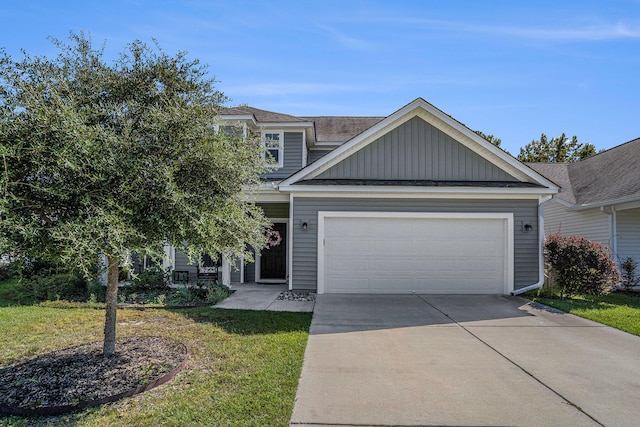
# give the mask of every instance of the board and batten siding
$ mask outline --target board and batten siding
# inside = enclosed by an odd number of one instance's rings
[[[294,225],[291,229],[293,233],[292,283],[293,289],[317,290],[317,249],[318,211],[405,212],[485,212],[514,213],[514,290],[538,282],[539,270],[538,223],[538,200],[488,200],[436,199],[429,200],[419,199],[403,199],[399,200],[379,199],[309,198],[294,198],[293,224],[308,223],[308,230],[304,231]],[[533,231],[526,233],[522,231],[522,223],[533,225]]]
[[[427,180],[450,181],[518,181],[516,179],[443,132],[418,117],[414,117],[356,152],[316,177],[318,179],[358,179],[381,180]]]
[[[640,209],[631,209],[627,210],[621,210],[616,212],[616,217],[617,255],[620,261],[624,261],[628,257],[632,257],[635,261],[640,263]]]
[[[284,136],[283,167],[266,173],[266,179],[284,179],[292,174],[302,168],[303,132],[301,131],[293,132],[285,131]]]
[[[609,215],[595,208],[586,210],[576,211],[569,210],[563,204],[554,201],[544,206],[544,227],[545,235],[547,235],[559,232],[563,235],[567,236],[572,235],[584,236],[591,240],[611,248],[610,223]]]

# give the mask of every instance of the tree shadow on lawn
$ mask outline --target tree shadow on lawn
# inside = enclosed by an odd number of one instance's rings
[[[309,332],[310,322],[311,324],[312,313],[289,312],[263,311],[228,309],[213,309],[210,307],[198,307],[200,308],[178,309],[174,309],[168,310],[182,315],[198,323],[207,323],[214,324],[229,333],[245,335],[270,334],[288,332]]]

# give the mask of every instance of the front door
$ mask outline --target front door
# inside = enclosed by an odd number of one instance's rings
[[[286,244],[287,240],[286,233],[286,223],[274,223],[272,229],[279,234],[279,238],[271,239],[271,243],[267,248],[263,249],[261,253],[260,266],[260,279],[286,279]],[[270,245],[275,243],[274,247]]]

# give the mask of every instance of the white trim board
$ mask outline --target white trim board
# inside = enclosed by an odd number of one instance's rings
[[[365,198],[373,199],[377,198],[394,199],[420,198],[433,199],[460,199],[464,200],[475,199],[491,199],[495,200],[512,199],[526,199],[539,200],[541,196],[540,192],[529,193],[512,192],[504,193],[499,191],[485,192],[464,192],[466,191],[453,192],[448,189],[444,188],[440,191],[435,192],[421,191],[415,189],[415,187],[394,187],[392,192],[389,187],[375,187],[363,188],[358,186],[349,188],[339,187],[318,189],[318,191],[301,192],[295,191],[290,192],[297,198],[307,197],[312,198],[352,198],[356,199]],[[338,190],[345,188],[342,192]]]
[[[506,231],[505,254],[506,254],[504,278],[505,287],[504,294],[510,294],[514,289],[514,217],[512,213],[470,213],[448,212],[429,213],[421,212],[373,212],[351,211],[318,211],[317,242],[317,293],[322,295],[325,291],[325,279],[324,275],[325,263],[325,218],[397,218],[420,219],[475,219],[504,220]]]

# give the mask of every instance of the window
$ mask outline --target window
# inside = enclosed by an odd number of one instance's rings
[[[283,132],[277,131],[268,131],[263,133],[263,141],[265,149],[265,155],[270,156],[271,158],[269,163],[275,166],[283,167],[284,147]]]

